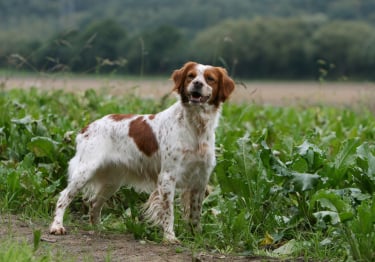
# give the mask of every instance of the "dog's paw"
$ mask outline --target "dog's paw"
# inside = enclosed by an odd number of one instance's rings
[[[180,244],[181,242],[175,237],[174,233],[170,234],[172,233],[164,233],[163,239],[163,243],[168,244]]]
[[[49,228],[49,233],[55,235],[65,235],[67,233],[64,227],[62,226],[51,225],[50,230]]]

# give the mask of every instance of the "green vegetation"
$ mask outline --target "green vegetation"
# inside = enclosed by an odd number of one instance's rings
[[[371,0],[329,0],[285,0],[281,1],[269,0],[254,0],[250,1],[236,0],[227,1],[223,0],[206,1],[196,0],[181,0],[177,2],[172,0],[157,1],[153,0],[109,0],[104,2],[99,0],[62,1],[35,0],[26,2],[19,0],[10,1],[0,0],[0,21],[3,26],[2,30],[10,32],[31,27],[38,30],[24,30],[27,37],[45,37],[45,32],[61,31],[69,27],[78,28],[83,28],[94,21],[102,20],[111,17],[121,24],[131,32],[140,32],[153,27],[167,24],[176,26],[189,34],[194,34],[201,30],[212,26],[226,19],[252,19],[256,17],[291,17],[295,16],[304,17],[317,14],[325,16],[331,20],[343,20],[364,21],[375,24],[375,3]]]
[[[54,72],[66,71],[81,72],[109,72],[125,74],[160,74],[171,71],[186,61],[195,60],[205,63],[225,66],[235,76],[250,78],[317,78],[323,72],[333,79],[342,78],[373,80],[375,68],[375,4],[373,0],[297,0],[276,1],[272,0],[256,0],[250,1],[236,0],[198,1],[184,0],[176,2],[171,0],[157,1],[112,0],[108,1],[60,1],[52,4],[47,0],[41,0],[15,5],[15,1],[0,0],[0,21],[4,28],[0,33],[0,67],[4,68]]]
[[[53,253],[49,251],[45,250],[37,250],[38,248],[33,247],[25,241],[19,242],[8,240],[1,243],[0,254],[0,262],[19,261],[39,262],[54,261],[74,261],[73,257],[69,258],[64,257],[64,254],[58,253]],[[34,245],[39,245],[40,240],[34,240]]]
[[[183,245],[194,250],[268,255],[283,258],[302,258],[316,260],[340,260],[373,261],[375,257],[375,119],[373,113],[363,108],[354,109],[317,106],[311,107],[296,106],[283,108],[250,104],[238,105],[228,104],[223,107],[223,116],[217,132],[217,165],[211,179],[213,191],[205,200],[203,210],[203,234],[194,236],[188,232],[186,224],[182,221],[180,209],[176,208],[176,232]],[[116,112],[156,112],[173,102],[168,100],[142,100],[132,96],[114,98],[91,90],[81,95],[68,93],[62,91],[44,92],[33,89],[29,91],[13,90],[0,92],[0,212],[20,214],[32,218],[51,218],[54,207],[56,196],[66,184],[66,173],[67,163],[74,153],[74,132],[91,121],[105,114]],[[132,233],[135,237],[160,241],[161,235],[157,229],[150,228],[138,220],[140,204],[148,197],[123,188],[109,203],[103,214],[102,231],[114,230]],[[41,251],[39,247],[40,233],[34,231],[34,246],[26,248],[21,244],[9,243],[0,245],[0,253],[15,259],[26,251],[25,257]],[[72,217],[85,215],[80,199],[76,199],[66,217],[66,225],[78,222]]]

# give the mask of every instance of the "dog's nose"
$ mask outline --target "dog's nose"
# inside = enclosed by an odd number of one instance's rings
[[[203,87],[203,83],[200,81],[195,81],[193,82],[194,88],[198,88],[199,89]]]

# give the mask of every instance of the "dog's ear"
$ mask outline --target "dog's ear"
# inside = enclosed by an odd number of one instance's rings
[[[221,78],[219,90],[219,98],[221,102],[225,102],[229,97],[232,92],[233,92],[235,88],[235,84],[233,80],[229,77],[226,69],[221,67],[218,67],[218,69],[221,75]]]
[[[195,62],[191,62],[192,61],[185,63],[185,64],[182,68],[175,70],[172,74],[172,78],[174,82],[174,87],[172,91],[174,91],[180,94],[183,92],[184,83],[185,81],[188,70],[193,67],[196,66],[197,63]]]

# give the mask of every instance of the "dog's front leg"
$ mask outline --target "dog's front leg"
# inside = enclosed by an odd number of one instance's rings
[[[199,188],[201,189],[187,189],[183,192],[181,197],[185,215],[185,218],[188,222],[191,227],[192,232],[194,233],[198,233],[201,231],[200,220],[201,216],[202,204],[205,194],[205,192],[204,188]]]
[[[146,204],[146,209],[145,213],[146,219],[156,225],[160,225],[162,228],[164,233],[163,237],[166,242],[171,243],[179,243],[179,242],[175,235],[174,230],[174,197],[175,193],[176,179],[174,175],[168,172],[162,172],[159,177],[158,185],[156,189],[150,196]]]

